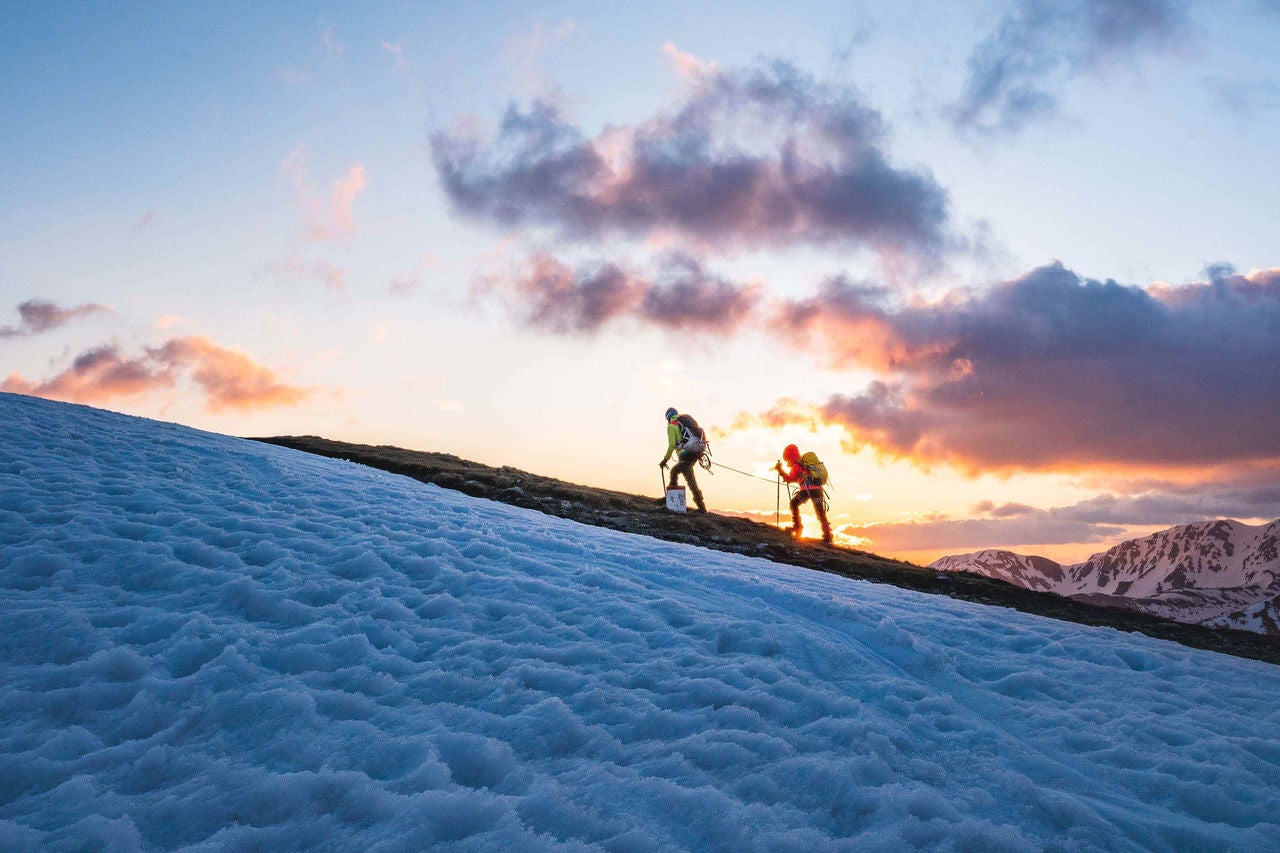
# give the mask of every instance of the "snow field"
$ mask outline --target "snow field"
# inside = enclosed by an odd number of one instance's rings
[[[1103,629],[1094,629],[581,525],[427,486],[373,469],[169,425],[3,394],[0,401],[0,850],[845,850],[926,848],[956,850],[1274,849],[1280,834],[1280,676],[1275,667]]]

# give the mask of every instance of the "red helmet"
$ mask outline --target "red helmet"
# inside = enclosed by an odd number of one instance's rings
[[[800,453],[797,446],[793,444],[786,446],[783,452],[783,458],[789,462],[794,462],[798,461],[800,457]]]

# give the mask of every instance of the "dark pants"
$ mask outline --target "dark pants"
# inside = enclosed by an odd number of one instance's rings
[[[799,512],[799,507],[806,501],[812,501],[814,510],[821,525],[825,537],[830,535],[830,526],[826,514],[825,503],[822,488],[816,488],[812,489],[800,488],[791,500],[790,505],[793,518],[793,526],[798,530],[801,526]]]
[[[683,475],[689,490],[692,494],[696,507],[700,509],[706,509],[702,494],[697,484],[694,472],[701,454],[685,453],[679,453],[678,463],[671,468],[668,488],[677,488],[677,475]]]

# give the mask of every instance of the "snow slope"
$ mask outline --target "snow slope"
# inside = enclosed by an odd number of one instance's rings
[[[575,524],[335,460],[64,404],[0,394],[0,850],[844,850],[925,848],[966,850],[1269,849],[1280,836],[1280,674],[1274,667],[1152,640]]]
[[[1240,628],[1261,633],[1279,633],[1274,617],[1274,602],[1280,594],[1280,520],[1258,527],[1229,519],[1180,525],[1141,538],[1125,541],[1078,564],[1064,566],[1046,558],[995,549],[944,557],[930,565],[940,571],[964,571],[1000,579],[1016,585],[1111,606],[1124,606],[1177,621]]]

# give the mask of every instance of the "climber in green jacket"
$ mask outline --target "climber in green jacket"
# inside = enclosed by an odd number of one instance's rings
[[[697,484],[694,469],[707,445],[705,433],[698,425],[695,419],[687,414],[679,414],[675,408],[668,408],[666,412],[668,443],[667,451],[660,463],[660,467],[664,469],[673,453],[677,454],[678,462],[671,468],[668,489],[677,488],[677,476],[682,474],[694,499],[697,512],[705,513],[707,511],[703,496]]]

